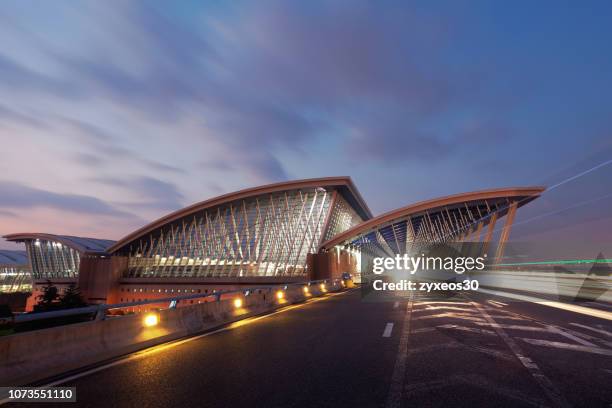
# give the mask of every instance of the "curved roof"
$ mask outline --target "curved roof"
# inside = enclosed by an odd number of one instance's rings
[[[28,265],[28,260],[26,251],[14,250],[0,250],[0,265]]]
[[[289,190],[293,190],[303,188],[336,187],[343,196],[355,209],[363,219],[370,219],[372,215],[367,205],[357,190],[350,177],[346,176],[339,177],[333,177],[317,178],[289,181],[271,184],[240,190],[236,192],[225,194],[203,201],[194,204],[169,214],[129,234],[118,241],[108,249],[108,253],[113,253],[133,241],[161,227],[203,210],[237,200],[260,195]]]
[[[344,243],[353,238],[366,233],[380,226],[401,218],[444,207],[476,201],[485,200],[512,198],[519,200],[519,206],[524,205],[536,198],[545,190],[545,187],[535,186],[537,187],[520,187],[493,189],[457,194],[429,200],[423,201],[385,213],[362,223],[348,230],[321,244],[319,248],[319,251]]]
[[[37,239],[58,242],[72,248],[80,253],[103,254],[107,252],[107,248],[114,244],[116,241],[111,240],[63,235],[59,235],[43,233],[18,233],[14,234],[5,235],[4,238],[9,241],[20,242]]]

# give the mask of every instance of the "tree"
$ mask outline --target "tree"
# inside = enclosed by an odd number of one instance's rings
[[[50,280],[46,280],[46,286],[43,287],[43,293],[36,298],[40,301],[36,305],[46,309],[50,307],[57,300],[59,296],[58,289],[52,284]]]
[[[72,283],[65,289],[63,294],[60,299],[61,308],[70,308],[83,307],[87,305],[83,299],[79,288]]]

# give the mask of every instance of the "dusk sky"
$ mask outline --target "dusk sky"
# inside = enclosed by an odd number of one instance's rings
[[[44,232],[116,239],[154,219],[189,204],[243,188],[283,180],[342,175],[350,175],[375,214],[436,196],[497,187],[541,185],[555,188],[520,211],[512,238],[596,243],[594,250],[612,253],[612,20],[612,2],[485,2],[469,1],[401,2],[319,1],[249,2],[21,1],[3,1],[0,8],[0,235],[16,232]],[[0,249],[17,247],[0,241]]]

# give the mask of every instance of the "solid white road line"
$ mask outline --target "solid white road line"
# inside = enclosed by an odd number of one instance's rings
[[[456,313],[449,312],[451,313],[442,313],[438,314],[415,317],[414,320],[424,320],[428,319],[447,318],[453,318],[478,322],[484,322],[484,319],[475,315],[464,313],[460,314]]]
[[[493,335],[495,335],[495,332],[489,330],[483,329],[473,328],[459,325],[451,324],[447,324],[443,325],[435,326],[438,328],[447,329],[451,329],[470,332],[482,334]]]
[[[555,348],[577,351],[603,355],[612,356],[612,350],[605,349],[597,347],[590,347],[579,345],[538,339],[522,338],[522,340],[530,344]]]
[[[408,354],[409,337],[411,328],[411,317],[412,313],[414,292],[411,292],[407,305],[402,325],[397,357],[392,375],[389,392],[386,403],[386,408],[400,408],[404,385],[404,381],[406,370],[406,365]]]
[[[574,341],[585,346],[593,347],[597,347],[596,345],[588,341],[578,337],[562,329],[555,326],[550,325],[546,327],[552,332],[556,333]]]
[[[612,312],[609,312],[571,304],[554,301],[551,301],[535,297],[500,291],[479,288],[479,292],[495,295],[538,304],[545,306],[552,307],[578,313],[600,318],[608,320],[612,320]]]
[[[387,323],[383,332],[382,337],[390,337],[393,329],[394,325],[393,323]]]
[[[611,333],[607,331],[606,330],[593,328],[589,326],[580,324],[578,323],[571,323],[569,324],[575,326],[579,327],[599,333],[607,336],[612,337],[612,333]]]
[[[546,377],[538,365],[525,354],[519,346],[518,343],[505,332],[477,302],[471,302],[475,307],[490,324],[512,352],[521,363],[525,367],[547,396],[556,406],[561,407],[572,407],[565,399],[551,381],[548,377]]]
[[[415,313],[426,312],[434,310],[450,310],[464,312],[470,312],[470,310],[466,308],[447,306],[428,306],[430,307],[417,309],[416,308],[412,311]]]
[[[610,304],[599,302],[587,302],[587,304],[589,304],[593,306],[606,308],[607,309],[612,309],[612,305]]]

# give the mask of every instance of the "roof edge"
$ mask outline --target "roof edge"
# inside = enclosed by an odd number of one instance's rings
[[[540,196],[547,188],[539,185],[530,187],[512,187],[506,188],[488,189],[450,195],[421,201],[402,207],[383,213],[341,233],[326,242],[320,244],[318,251],[336,245],[352,234],[357,234],[379,223],[384,223],[396,218],[439,206],[456,204],[465,201],[517,196],[528,196],[534,199]]]
[[[113,253],[132,241],[154,230],[159,227],[201,210],[232,201],[253,196],[291,189],[325,186],[346,186],[362,208],[365,214],[372,218],[372,213],[349,176],[338,176],[334,177],[313,178],[279,182],[244,189],[229,193],[224,194],[202,201],[195,203],[161,217],[130,233],[124,237],[116,241],[117,242],[106,250],[110,253]]]
[[[18,242],[33,239],[38,239],[54,241],[59,242],[80,252],[84,254],[102,254],[107,253],[107,250],[101,251],[89,249],[84,246],[65,238],[64,236],[46,233],[30,233],[26,232],[24,233],[15,233],[4,235],[3,238],[8,241],[14,242]],[[98,238],[80,237],[75,237],[78,238],[96,239]],[[111,239],[106,241],[112,241]]]

